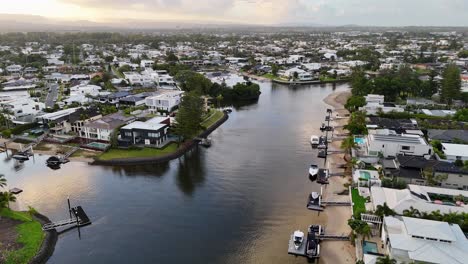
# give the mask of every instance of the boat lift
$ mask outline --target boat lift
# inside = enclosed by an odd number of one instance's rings
[[[91,222],[89,218],[81,206],[71,207],[69,198],[67,198],[67,200],[69,211],[70,218],[68,219],[58,221],[45,224],[42,226],[42,230],[45,231],[54,230],[59,227],[71,226],[69,227],[71,228],[76,227],[80,227],[85,226],[91,224]]]

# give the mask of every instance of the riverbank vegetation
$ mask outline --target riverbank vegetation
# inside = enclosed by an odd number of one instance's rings
[[[188,66],[177,64],[156,64],[153,69],[160,70],[167,70],[175,79],[180,85],[181,89],[187,92],[195,92],[201,95],[207,95],[215,98],[221,95],[224,101],[229,102],[258,99],[261,93],[259,85],[248,81],[244,83],[239,83],[231,87],[227,86],[225,83],[221,84],[213,82],[202,74],[191,70]]]
[[[16,198],[13,193],[6,191],[0,193],[0,263],[12,264],[23,263],[28,263],[35,256],[39,249],[45,236],[40,223],[33,219],[32,215],[37,212],[31,207],[29,212],[22,212],[14,211],[9,208],[9,203],[14,202]],[[0,175],[0,188],[4,189],[7,185],[6,180],[3,175]]]

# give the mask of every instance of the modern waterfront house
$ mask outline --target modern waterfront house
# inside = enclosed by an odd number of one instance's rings
[[[468,240],[459,225],[445,222],[406,217],[401,217],[385,216],[383,222],[381,238],[388,254],[399,263],[426,263],[449,264],[456,264],[467,263],[468,257]]]
[[[155,117],[145,122],[139,121],[133,122],[125,126],[120,129],[120,133],[119,144],[123,146],[138,145],[145,145],[160,146],[167,138],[168,131],[170,124],[170,117]]]
[[[165,111],[169,112],[179,105],[184,92],[182,91],[171,91],[159,95],[147,97],[144,102],[151,112]]]
[[[433,153],[431,145],[427,143],[425,139],[418,135],[402,134],[400,135],[396,134],[392,134],[382,130],[376,130],[374,134],[367,135],[366,154],[370,156],[377,156],[381,155],[384,157],[395,157],[398,155],[405,155],[425,157],[427,159],[431,157]]]

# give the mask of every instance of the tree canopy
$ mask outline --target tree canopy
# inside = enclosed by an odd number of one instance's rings
[[[443,78],[441,87],[441,91],[440,95],[442,101],[450,105],[454,99],[461,99],[461,82],[460,71],[457,66],[453,64],[449,64],[445,69],[442,75]]]

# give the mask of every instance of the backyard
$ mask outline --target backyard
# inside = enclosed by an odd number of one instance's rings
[[[129,149],[110,149],[106,152],[100,155],[99,158],[101,160],[109,160],[125,158],[130,158],[151,157],[155,157],[170,154],[176,151],[178,147],[176,143],[171,143],[161,149],[154,148],[150,148],[134,149],[135,148]]]
[[[351,191],[352,196],[353,208],[353,213],[356,217],[357,214],[365,212],[366,210],[365,206],[366,200],[365,198],[359,195],[359,193],[358,189],[352,189]]]

